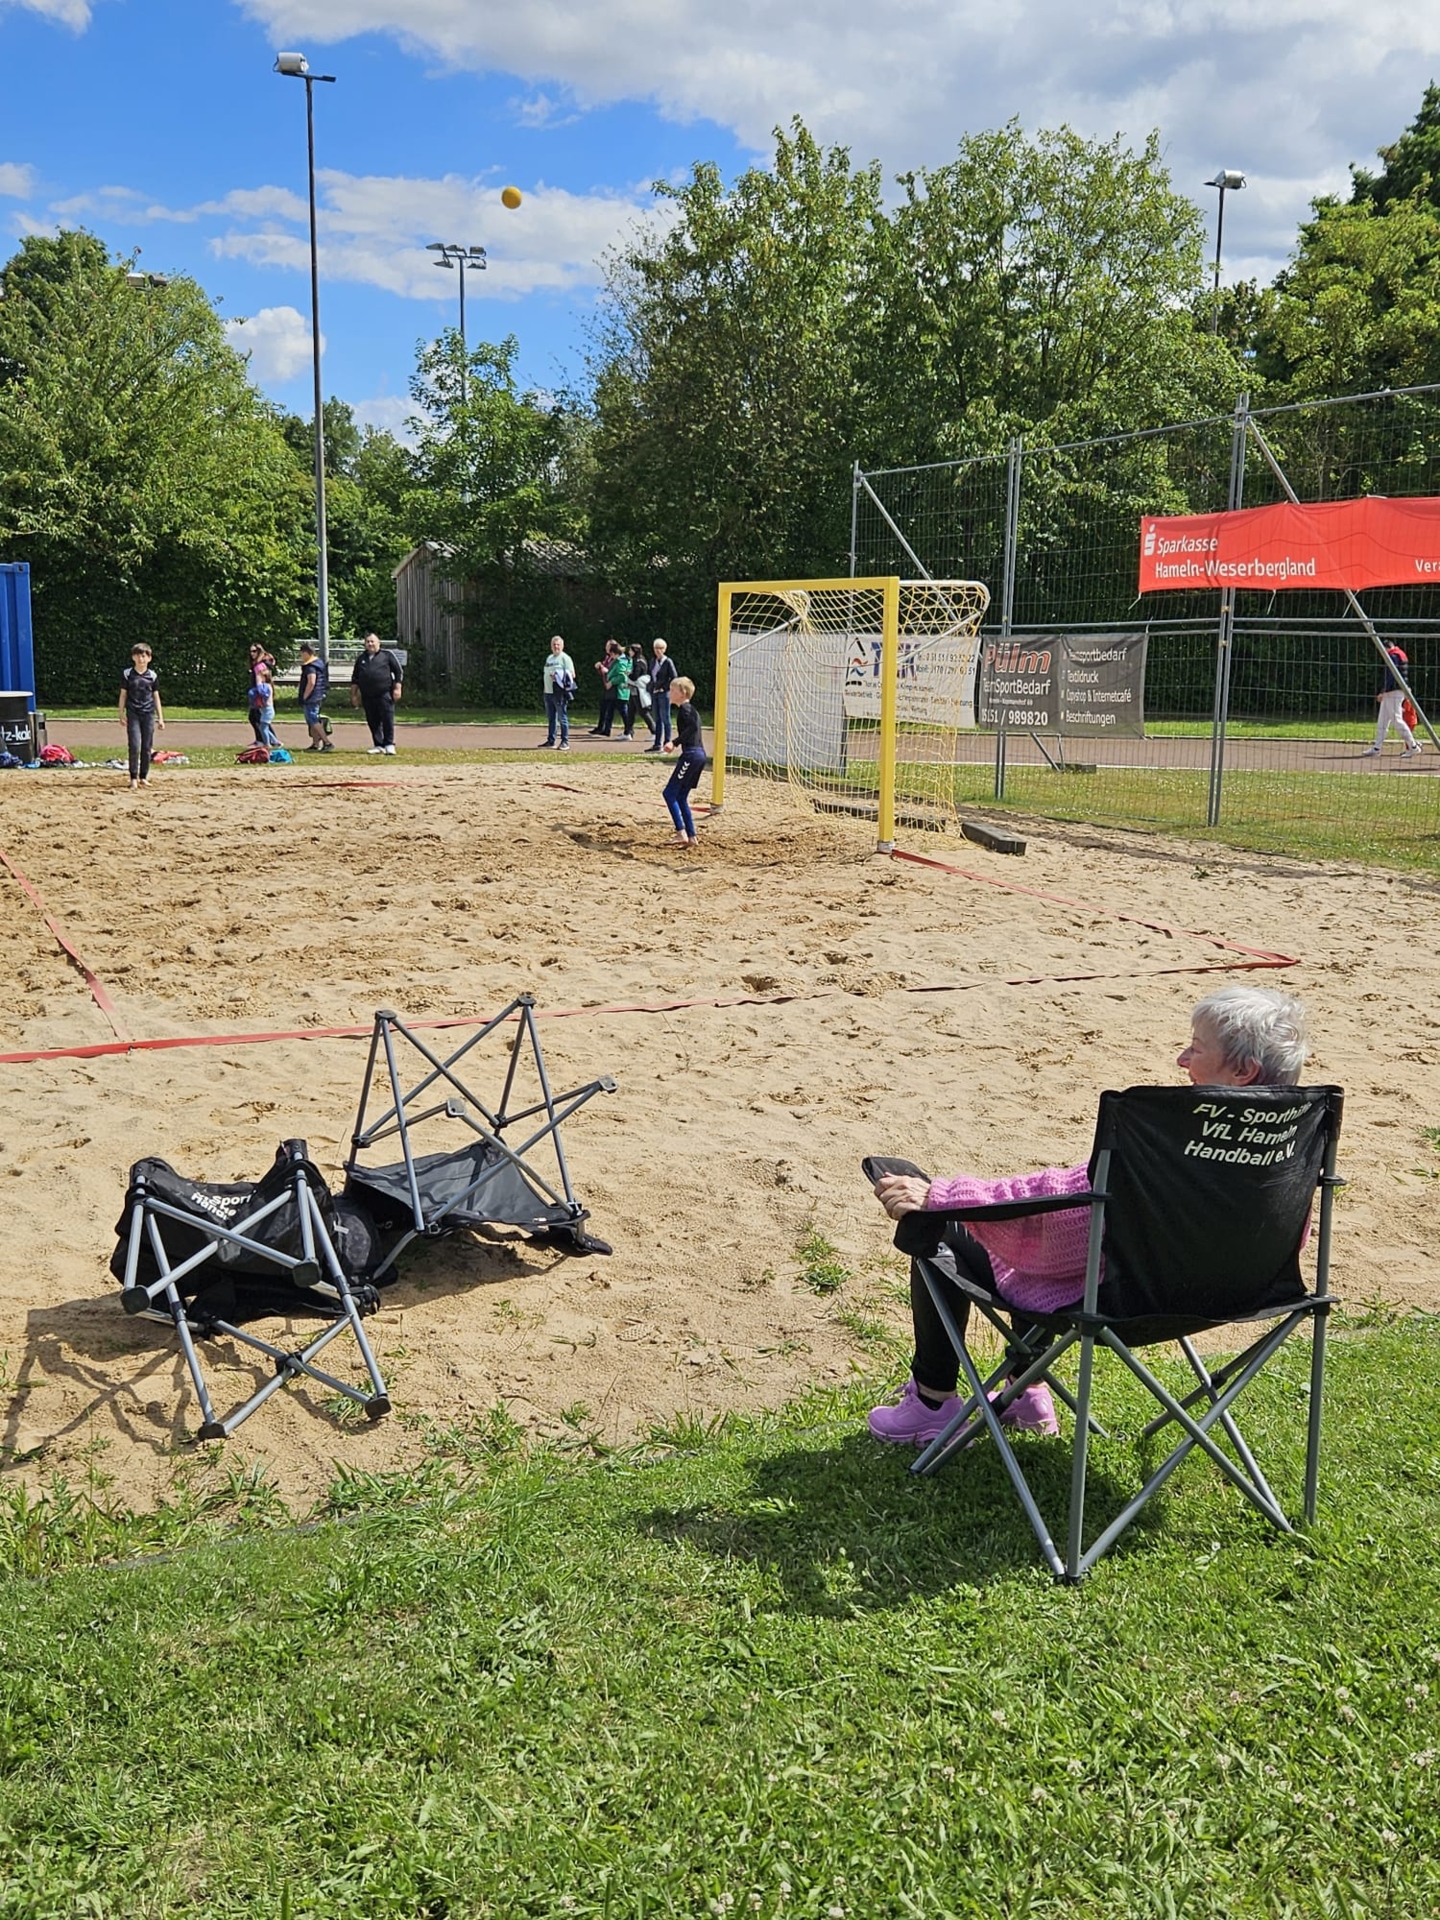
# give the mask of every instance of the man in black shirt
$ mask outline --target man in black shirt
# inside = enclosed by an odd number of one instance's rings
[[[394,653],[381,647],[378,636],[372,632],[365,635],[362,652],[356,661],[352,673],[351,706],[363,706],[373,743],[369,753],[395,755],[394,732],[394,705],[402,696],[403,671]]]

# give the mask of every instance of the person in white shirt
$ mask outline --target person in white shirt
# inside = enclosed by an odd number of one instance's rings
[[[551,638],[543,669],[543,684],[548,732],[544,747],[569,751],[568,709],[577,686],[575,666],[564,645],[563,637],[556,635]]]

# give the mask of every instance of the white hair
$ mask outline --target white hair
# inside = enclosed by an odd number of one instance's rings
[[[1230,1070],[1240,1074],[1258,1065],[1261,1084],[1288,1085],[1297,1083],[1309,1054],[1304,1007],[1298,999],[1274,989],[1234,983],[1212,993],[1195,1006],[1191,1020],[1214,1040]]]
[[[668,652],[667,642],[662,638],[656,637],[653,643],[653,648],[663,650]]]

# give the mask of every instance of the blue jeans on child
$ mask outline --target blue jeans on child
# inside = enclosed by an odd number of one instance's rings
[[[664,790],[664,797],[677,832],[692,840],[696,837],[688,796],[694,790],[707,763],[707,757],[702,747],[685,748],[674,767]]]

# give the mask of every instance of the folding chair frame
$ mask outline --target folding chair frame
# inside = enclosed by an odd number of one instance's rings
[[[305,1376],[360,1405],[373,1422],[390,1411],[391,1401],[363,1327],[354,1295],[308,1179],[304,1152],[292,1152],[293,1186],[227,1227],[176,1207],[151,1192],[142,1176],[134,1182],[122,1305],[124,1312],[175,1326],[203,1417],[198,1437],[204,1441],[226,1438],[290,1381]],[[298,1287],[333,1298],[337,1316],[301,1349],[288,1351],[224,1319],[203,1313],[193,1319],[177,1283],[212,1259],[223,1245],[233,1245],[268,1263]],[[274,1375],[225,1420],[216,1417],[195,1341],[197,1333],[202,1339],[221,1334],[270,1359]],[[371,1385],[369,1394],[317,1367],[315,1358],[347,1329],[354,1334]],[[294,1198],[302,1240],[302,1256],[293,1256],[250,1237],[256,1227]],[[207,1235],[206,1246],[172,1267],[160,1224],[168,1219]],[[138,1280],[142,1246],[147,1240],[158,1270],[157,1280],[147,1285]]]
[[[398,1134],[409,1187],[412,1227],[394,1245],[371,1277],[378,1279],[416,1237],[446,1232],[448,1217],[477,1196],[505,1163],[509,1163],[554,1206],[565,1208],[576,1231],[589,1215],[573,1191],[560,1128],[596,1094],[616,1091],[616,1080],[606,1075],[557,1096],[551,1089],[534,1012],[534,995],[520,995],[449,1055],[441,1059],[392,1009],[377,1009],[346,1173],[363,1182],[367,1174],[357,1156],[384,1138]],[[427,1217],[420,1194],[410,1129],[439,1115],[460,1120],[496,1153],[497,1159],[442,1208]],[[499,1105],[492,1111],[459,1077],[456,1066],[498,1028],[514,1019],[516,1025]],[[509,1106],[521,1060],[528,1046],[542,1099],[513,1112]],[[396,1043],[397,1036],[413,1047],[430,1069],[408,1092],[403,1088]],[[552,1142],[558,1170],[558,1189],[525,1157],[547,1138]],[[368,1118],[382,1057],[391,1103],[377,1118]],[[543,1114],[544,1122],[513,1148],[503,1139],[504,1131]],[[413,1106],[438,1081],[451,1090],[444,1099],[418,1113]]]
[[[1329,1273],[1334,1189],[1345,1183],[1335,1175],[1339,1126],[1328,1128],[1321,1174],[1315,1290],[1303,1301],[1213,1324],[1275,1323],[1212,1374],[1187,1335],[1174,1335],[1199,1384],[1179,1398],[1148,1368],[1097,1308],[1111,1150],[1105,1147],[1096,1156],[1092,1187],[1082,1194],[1003,1206],[1005,1218],[1089,1206],[1090,1218],[1084,1294],[1080,1308],[1036,1318],[1048,1342],[1039,1350],[1001,1319],[992,1297],[960,1280],[952,1280],[1004,1336],[1012,1354],[983,1380],[939,1284],[947,1278],[924,1254],[916,1257],[921,1276],[960,1362],[969,1395],[945,1429],[918,1455],[910,1472],[930,1476],[978,1435],[980,1421],[991,1436],[1047,1563],[1058,1580],[1077,1583],[1110,1548],[1191,1452],[1199,1448],[1267,1520],[1284,1534],[1295,1531],[1230,1413],[1235,1402],[1278,1349],[1308,1320],[1313,1329],[1303,1508],[1305,1523],[1315,1522],[1328,1312],[1332,1306]],[[1091,1416],[1095,1348],[1112,1351],[1164,1409],[1141,1432],[1147,1439],[1174,1421],[1184,1436],[1136,1494],[1087,1547],[1083,1544],[1089,1436],[1104,1433]],[[1000,1416],[1028,1387],[1042,1381],[1072,1409],[1076,1422],[1064,1556],[1049,1531]],[[1079,1384],[1073,1396],[1052,1372],[1059,1359],[1079,1346]],[[933,1219],[984,1219],[985,1207],[935,1213]],[[1217,1425],[1230,1441],[1240,1464],[1223,1451],[1211,1434]],[[1022,1369],[1014,1366],[1016,1347],[1028,1358]],[[1190,1409],[1202,1400],[1210,1403],[1197,1419]]]

